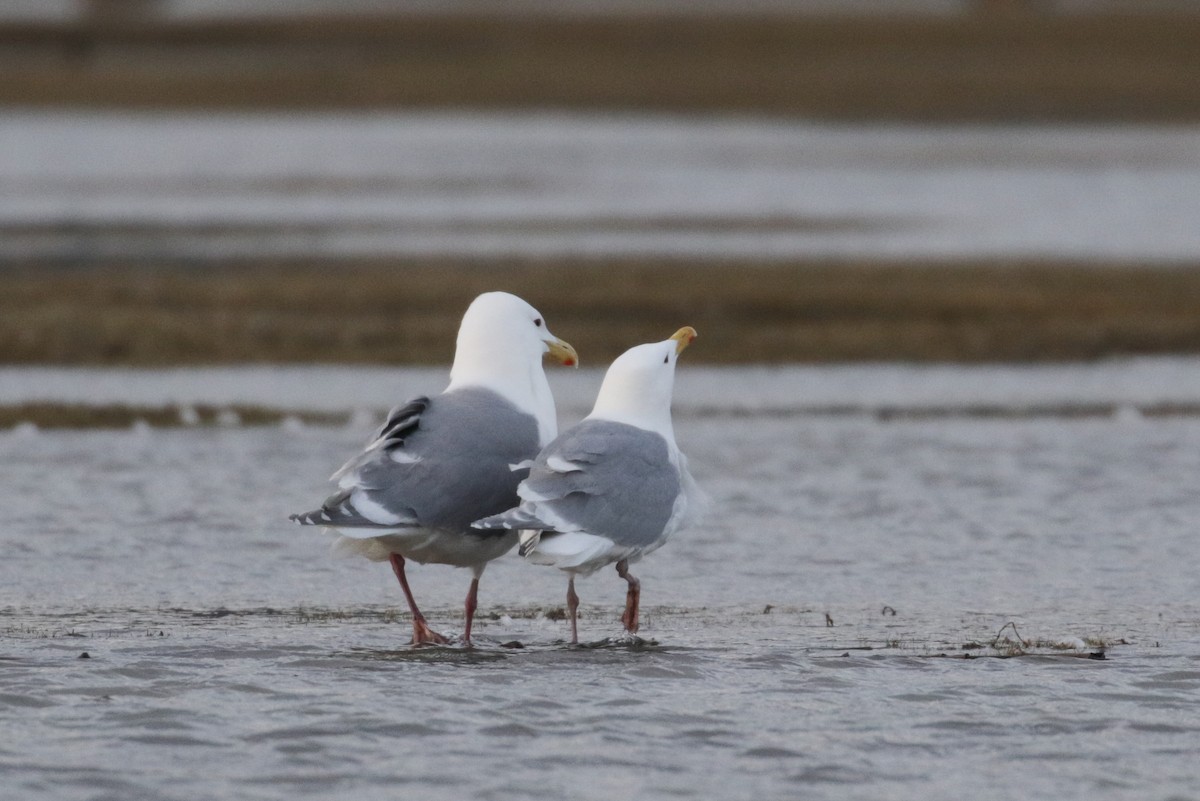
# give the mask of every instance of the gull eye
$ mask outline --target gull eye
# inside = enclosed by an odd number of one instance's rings
[[[664,356],[663,363],[666,364],[667,364],[669,360],[669,356]]]
[[[543,323],[542,318],[538,318],[534,320],[534,322],[535,326],[540,327],[538,328],[542,327]]]

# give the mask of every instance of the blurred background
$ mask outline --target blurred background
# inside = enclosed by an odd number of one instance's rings
[[[0,0],[0,553],[0,756],[0,799],[395,798],[399,787],[422,799],[855,798],[1087,799],[1200,797],[1195,751],[1200,680],[1200,493],[1200,0]],[[328,558],[328,538],[286,521],[328,496],[327,475],[359,448],[390,405],[443,389],[461,313],[479,291],[504,288],[528,298],[579,352],[584,370],[547,370],[562,426],[588,414],[608,361],[634,343],[662,340],[686,323],[700,331],[676,375],[673,424],[713,513],[638,566],[648,647],[603,639],[585,651],[564,648],[563,577],[507,556],[487,568],[473,649],[410,649],[395,579],[384,566]],[[432,565],[410,571],[420,604],[438,630],[456,634],[467,577]],[[624,586],[609,569],[582,586],[584,640],[615,634]]]
[[[531,299],[592,366],[605,363],[631,343],[660,338],[687,322],[706,338],[694,359],[709,362],[1057,361],[1200,351],[1200,3],[1193,0],[343,0],[7,0],[0,13],[0,364],[143,366],[260,363],[446,364],[460,313],[476,292],[503,287]]]

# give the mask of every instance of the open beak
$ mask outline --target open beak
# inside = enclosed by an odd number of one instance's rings
[[[548,355],[565,366],[578,366],[578,358],[575,349],[569,343],[557,338],[555,338],[546,342],[548,350]]]
[[[695,329],[690,326],[684,326],[669,338],[676,341],[676,355],[680,354],[697,337],[697,333]]]

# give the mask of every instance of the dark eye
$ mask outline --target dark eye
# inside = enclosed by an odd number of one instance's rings
[[[540,327],[542,326],[543,322],[541,318],[538,318],[534,320],[534,322],[535,326]]]
[[[664,356],[664,358],[663,363],[666,364],[668,363],[669,357],[670,356]]]

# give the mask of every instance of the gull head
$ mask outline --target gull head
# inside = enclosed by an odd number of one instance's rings
[[[479,386],[494,390],[521,408],[536,415],[542,428],[550,427],[549,434],[553,436],[555,410],[543,369],[543,358],[548,357],[568,366],[578,365],[578,358],[573,347],[550,332],[544,316],[523,299],[505,292],[488,292],[477,297],[466,310],[459,328],[449,390],[469,386]]]
[[[568,366],[577,366],[578,360],[574,347],[550,333],[543,315],[531,305],[517,296],[504,292],[488,292],[477,297],[470,305],[465,313],[458,332],[455,363],[456,368],[462,360],[476,368],[483,367],[498,357],[503,362],[518,360],[536,364],[546,355]]]
[[[695,329],[687,325],[662,342],[639,345],[628,350],[616,359],[607,370],[593,410],[589,417],[625,423],[662,434],[670,442],[674,442],[671,420],[671,408],[676,364],[679,356],[697,336]]]

